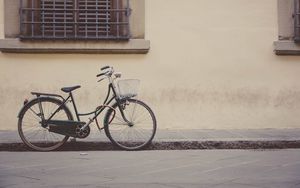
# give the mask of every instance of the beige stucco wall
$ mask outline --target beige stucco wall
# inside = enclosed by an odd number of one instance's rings
[[[1,27],[0,32],[0,37],[3,38],[4,36],[4,13],[5,12],[1,11],[0,18],[0,29]],[[5,1],[0,1],[0,6],[1,10],[3,10],[4,2]]]
[[[17,114],[25,98],[30,98],[30,91],[44,91],[60,93],[59,87],[76,84],[80,84],[84,87],[74,93],[81,111],[91,110],[100,102],[99,98],[103,99],[106,87],[104,83],[98,85],[95,76],[102,65],[112,65],[126,77],[136,77],[142,79],[141,96],[153,109],[157,116],[159,128],[203,129],[207,128],[218,129],[237,128],[241,129],[252,128],[283,128],[300,127],[300,86],[299,82],[300,64],[300,57],[294,56],[276,56],[273,52],[273,41],[277,40],[278,31],[277,24],[277,0],[228,0],[224,1],[198,0],[146,0],[146,39],[151,40],[151,51],[146,55],[134,55],[68,54],[0,54],[0,129],[17,129]],[[3,37],[3,4],[0,0],[0,36]]]

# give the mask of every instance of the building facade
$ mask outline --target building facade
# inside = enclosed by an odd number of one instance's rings
[[[140,97],[150,105],[156,114],[159,128],[164,129],[241,129],[264,128],[300,128],[300,85],[298,80],[300,73],[300,48],[298,44],[299,0],[228,0],[224,1],[198,0],[181,1],[177,0],[122,0],[118,6],[113,2],[109,11],[105,9],[106,14],[120,9],[119,16],[112,14],[91,18],[96,22],[110,18],[119,26],[111,25],[100,31],[105,34],[100,34],[99,27],[89,26],[85,23],[88,19],[87,11],[76,17],[79,25],[72,24],[65,9],[71,1],[56,0],[56,5],[46,4],[51,0],[38,0],[39,4],[34,4],[33,1],[5,0],[0,2],[0,78],[0,113],[1,129],[17,129],[17,114],[25,98],[31,98],[30,91],[61,93],[60,87],[81,84],[82,88],[74,92],[80,111],[91,111],[102,102],[106,93],[106,82],[98,83],[95,76],[102,66],[109,65],[122,72],[124,78],[137,78],[141,79]],[[62,6],[62,11],[50,16],[50,20],[42,16],[41,12],[34,12],[35,7],[42,8],[43,16],[51,7]],[[78,8],[87,6],[90,1],[78,0]],[[57,15],[62,23],[54,23]],[[109,2],[101,0],[94,3]]]

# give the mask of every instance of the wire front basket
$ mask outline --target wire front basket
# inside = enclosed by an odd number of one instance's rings
[[[120,98],[130,98],[134,97],[138,95],[138,90],[140,82],[140,80],[136,79],[125,79],[123,80],[119,80],[117,84],[118,85],[118,89]]]

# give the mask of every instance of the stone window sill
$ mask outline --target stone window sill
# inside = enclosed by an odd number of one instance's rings
[[[300,44],[298,44],[291,40],[279,40],[274,42],[274,50],[276,55],[300,55]]]
[[[128,53],[133,54],[144,54],[149,52],[150,46],[150,41],[142,39],[132,39],[128,41],[79,41],[73,42],[75,41],[21,41],[17,38],[8,38],[6,39],[0,39],[0,50],[4,53],[92,53],[115,54],[124,54]]]

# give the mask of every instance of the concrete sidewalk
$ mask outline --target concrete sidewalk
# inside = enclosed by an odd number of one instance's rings
[[[224,130],[204,129],[182,130],[178,130],[158,129],[154,138],[153,142],[175,142],[194,141],[198,142],[205,141],[289,141],[300,140],[300,128],[298,129],[234,129]],[[22,143],[17,131],[0,130],[0,143]],[[92,129],[90,134],[87,138],[83,139],[77,139],[78,141],[87,142],[104,142],[109,141],[106,136],[104,131],[99,132],[97,129]]]
[[[151,146],[146,149],[151,150],[170,150],[193,149],[277,149],[296,148],[300,148],[300,129],[251,129],[247,130],[243,129],[227,130],[200,129],[190,130],[160,130],[157,130],[157,132]],[[83,150],[87,151],[98,150],[117,150],[110,142],[103,130],[100,134],[97,129],[92,129],[90,135],[85,139],[76,139],[76,142],[69,141],[60,149],[64,151],[76,151]],[[0,151],[28,151],[28,149],[22,142],[17,131],[0,131]]]

